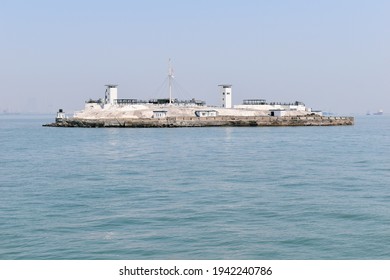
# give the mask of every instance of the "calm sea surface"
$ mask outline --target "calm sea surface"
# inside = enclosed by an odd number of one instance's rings
[[[390,116],[358,116],[354,127],[278,127],[183,128],[161,129],[157,128],[125,129],[45,128],[40,125],[53,121],[53,116],[4,116],[0,117],[0,259],[390,259]]]

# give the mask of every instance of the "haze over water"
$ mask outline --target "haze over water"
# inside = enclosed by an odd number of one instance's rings
[[[69,129],[45,128],[40,125],[52,121],[53,116],[4,116],[0,117],[0,151],[2,162],[0,166],[0,259],[389,259],[390,255],[390,143],[389,116],[357,116],[355,126],[339,127],[247,127],[154,129]]]
[[[301,101],[313,109],[342,114],[374,112],[380,109],[390,113],[390,57],[389,53],[390,45],[390,1],[384,0],[367,1],[355,0],[298,0],[262,1],[203,0],[189,1],[167,0],[163,1],[85,0],[50,1],[44,0],[2,0],[0,12],[0,62],[0,82],[2,86],[0,112],[26,112],[55,113],[60,107],[69,113],[83,108],[83,101],[104,97],[104,84],[119,84],[119,98],[132,98],[146,100],[153,98],[166,98],[169,92],[158,93],[159,86],[166,77],[169,57],[171,58],[177,80],[184,90],[174,90],[174,98],[204,100],[210,105],[221,105],[217,84],[233,84],[233,104],[241,104],[243,99],[263,98],[270,102],[288,102]]]

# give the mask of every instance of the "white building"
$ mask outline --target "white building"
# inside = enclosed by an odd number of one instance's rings
[[[270,115],[272,116],[279,117],[286,116],[286,110],[282,109],[272,109],[274,110],[270,110]]]
[[[225,108],[232,108],[232,85],[223,84],[218,86],[221,88],[222,98],[222,107]]]
[[[109,104],[112,105],[116,103],[114,102],[118,99],[117,86],[118,85],[109,84],[110,85],[106,85],[105,100],[105,104]]]
[[[198,110],[194,112],[197,117],[216,117],[218,114],[219,113],[215,110]]]
[[[59,109],[58,113],[57,111],[56,122],[57,122],[61,121],[67,118],[66,117],[66,116],[64,112],[63,113],[63,109]]]
[[[301,114],[304,115],[312,113],[311,108],[305,106],[303,102],[296,101],[292,103],[287,103],[273,102],[269,103],[264,99],[245,99],[242,105],[236,105],[233,107],[237,109],[254,110],[269,111],[271,116],[280,116],[297,115]],[[319,111],[315,111],[317,112],[313,112],[317,115],[323,114]]]
[[[167,115],[167,111],[165,110],[156,110],[154,111],[153,112],[153,118],[165,118]]]

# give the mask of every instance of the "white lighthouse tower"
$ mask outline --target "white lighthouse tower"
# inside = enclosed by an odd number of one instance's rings
[[[59,112],[58,110],[56,118],[55,121],[58,122],[56,123],[61,122],[65,119],[66,119],[66,116],[63,110],[64,109],[59,109]]]
[[[117,85],[109,84],[110,85],[106,85],[105,100],[105,104],[109,104],[112,105],[114,104],[116,99],[118,99],[117,89]]]
[[[225,108],[232,108],[232,85],[224,84],[218,86],[221,88],[222,98],[222,107]]]

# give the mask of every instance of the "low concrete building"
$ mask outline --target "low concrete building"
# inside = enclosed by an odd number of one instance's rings
[[[167,115],[167,111],[165,110],[156,110],[158,111],[153,111],[153,118],[165,118]]]
[[[285,116],[287,115],[286,110],[282,109],[272,109],[274,110],[270,110],[270,114],[271,116],[280,117]]]
[[[197,117],[216,117],[218,114],[219,113],[215,110],[198,110],[194,112]]]

